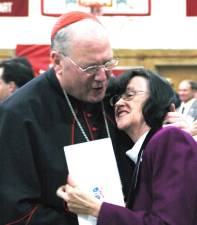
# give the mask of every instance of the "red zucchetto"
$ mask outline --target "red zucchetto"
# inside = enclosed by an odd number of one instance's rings
[[[61,15],[55,24],[52,30],[51,35],[51,39],[53,39],[55,35],[59,30],[67,25],[69,25],[78,21],[85,19],[92,19],[98,22],[99,23],[100,23],[96,16],[93,15],[89,13],[77,11],[71,11],[73,12],[69,12],[65,14]]]

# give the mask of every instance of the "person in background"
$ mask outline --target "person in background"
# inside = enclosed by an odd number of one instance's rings
[[[197,82],[195,82],[193,86],[194,92],[194,96],[196,100],[197,98]]]
[[[169,82],[175,93],[175,98],[174,102],[175,108],[176,109],[180,106],[181,102],[181,101],[178,94],[175,89],[174,84],[172,80],[173,79],[167,78],[166,78],[168,82]]]
[[[196,141],[197,139],[197,119],[191,122],[188,122],[187,118],[182,114],[178,112],[175,111],[175,109],[171,109],[172,111],[167,114],[165,118],[164,127],[169,126],[174,126],[178,127],[183,130],[187,132],[193,136]]]
[[[97,199],[90,194],[82,190],[72,180],[70,176],[66,185],[61,187],[57,191],[57,195],[65,201],[66,201],[68,210],[76,214],[85,214],[97,217],[97,225],[145,225],[149,224],[154,225],[166,224],[171,225],[196,225],[197,219],[196,208],[197,210],[197,181],[196,177],[197,165],[197,144],[189,134],[174,126],[162,127],[163,122],[174,101],[174,92],[169,83],[153,72],[145,69],[131,70],[120,77],[117,81],[116,89],[117,93],[112,99],[112,103],[115,107],[115,114],[117,127],[125,132],[132,140],[135,144],[132,148],[126,152],[127,156],[135,163],[130,190],[126,203],[126,207],[116,205]]]
[[[181,103],[180,107],[178,107],[177,111],[184,115],[189,123],[192,123],[196,118],[197,120],[197,100],[194,95],[195,95],[197,83],[191,80],[184,80],[180,82],[178,92]]]
[[[197,141],[197,116],[196,116],[190,127],[190,132],[192,136],[193,136],[196,141]],[[197,82],[193,82],[192,87],[192,88],[194,92],[194,97],[197,101]]]
[[[192,124],[191,129],[190,127],[190,132],[192,136],[193,136],[196,141],[197,141],[197,118]]]
[[[111,46],[108,39],[106,30],[97,18],[90,14],[82,12],[70,12],[61,16],[53,27],[51,37],[51,60],[54,66],[21,88],[0,105],[0,179],[0,225],[10,224],[23,225],[27,224],[36,225],[78,225],[77,217],[66,211],[62,202],[56,195],[57,188],[65,183],[68,174],[68,170],[64,152],[64,146],[110,137],[112,140],[115,154],[119,161],[118,166],[123,186],[123,191],[126,195],[130,180],[127,175],[132,165],[126,157],[124,153],[132,144],[131,140],[122,132],[118,131],[116,127],[113,112],[108,100],[105,96],[111,75],[111,70],[118,64],[118,60],[114,58]]]
[[[16,91],[17,89],[25,84],[34,78],[34,72],[30,63],[26,58],[22,57],[12,57],[14,58],[4,60],[0,62],[0,103]]]

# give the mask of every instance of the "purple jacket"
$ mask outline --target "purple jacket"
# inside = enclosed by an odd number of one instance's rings
[[[161,129],[155,133],[149,141],[144,150],[138,176],[138,185],[133,204],[131,209],[126,208],[103,202],[98,219],[97,225],[178,225],[197,225],[197,143],[190,135],[175,127],[167,127]]]

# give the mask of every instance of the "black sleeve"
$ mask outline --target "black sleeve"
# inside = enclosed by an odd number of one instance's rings
[[[76,216],[70,215],[64,209],[62,202],[60,200],[62,207],[58,208],[45,203],[43,199],[43,192],[37,167],[32,149],[32,145],[31,140],[24,124],[23,117],[4,109],[3,107],[0,107],[0,158],[1,160],[0,167],[0,224],[3,225],[13,224],[20,225],[25,225],[29,224],[34,225],[66,225],[70,224],[74,225],[77,224]]]

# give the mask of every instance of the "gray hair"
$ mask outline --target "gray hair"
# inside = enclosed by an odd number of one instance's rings
[[[190,82],[191,88],[192,90],[197,91],[197,82],[196,82],[192,80]]]
[[[72,34],[70,26],[67,26],[63,28],[57,32],[55,36],[51,41],[51,49],[58,52],[63,53],[65,54],[63,55],[69,55],[70,49],[72,38],[73,37]]]
[[[101,24],[96,21],[94,21],[91,19],[85,19],[80,21],[79,21],[66,26],[58,31],[55,35],[55,36],[51,41],[51,49],[58,52],[63,53],[65,54],[63,55],[69,56],[70,55],[72,50],[73,50],[73,43],[77,43],[75,42],[80,40],[87,41],[94,39],[98,42],[104,38],[108,39],[105,28]]]

